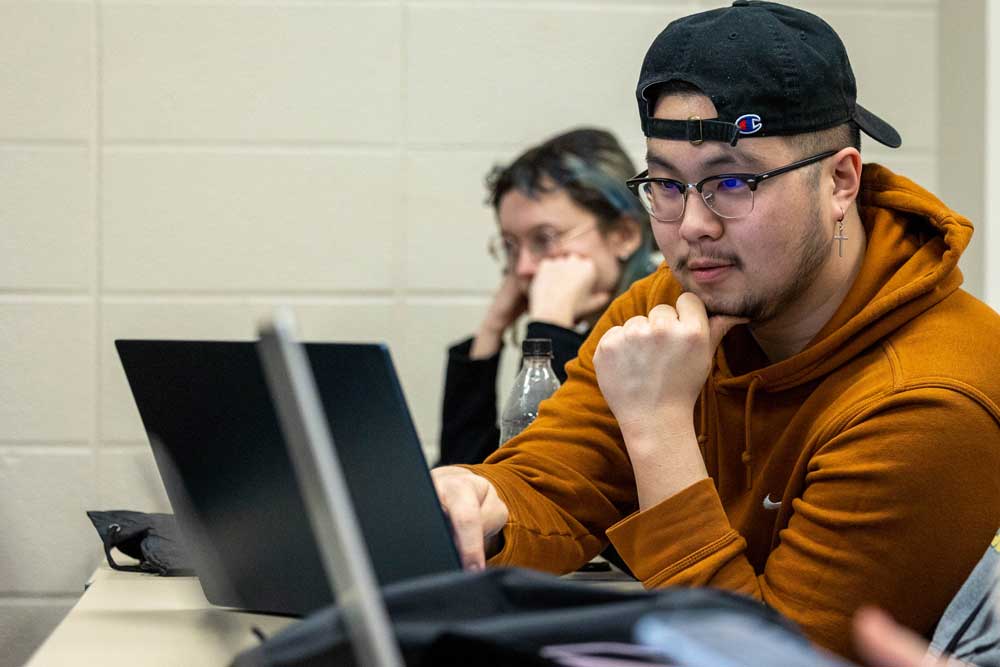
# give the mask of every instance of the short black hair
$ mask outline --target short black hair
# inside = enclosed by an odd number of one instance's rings
[[[512,190],[517,190],[530,197],[558,188],[564,189],[574,202],[594,214],[602,223],[611,224],[622,215],[621,205],[609,200],[608,193],[588,182],[581,182],[567,157],[572,156],[585,166],[603,174],[624,187],[624,182],[635,175],[636,168],[618,141],[609,131],[593,128],[579,128],[557,135],[525,151],[508,166],[496,166],[487,176],[488,201],[497,211],[503,197]]]
[[[837,150],[847,147],[852,147],[861,151],[861,132],[859,127],[851,121],[825,130],[786,137],[794,145],[798,147],[803,156],[811,155],[827,150]]]

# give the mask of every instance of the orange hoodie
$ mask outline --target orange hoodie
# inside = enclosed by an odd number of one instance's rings
[[[572,571],[612,542],[645,586],[702,585],[731,589],[760,599],[798,623],[818,643],[851,656],[849,623],[861,603],[880,604],[905,624],[927,635],[980,556],[1000,522],[1000,315],[959,288],[962,278],[956,262],[972,235],[972,225],[913,182],[875,164],[864,166],[860,211],[869,244],[860,273],[840,309],[801,353],[777,363],[769,363],[745,326],[735,327],[724,339],[693,416],[710,477],[639,513],[632,469],[619,430],[598,389],[592,358],[605,330],[662,303],[673,304],[682,290],[665,266],[614,301],[567,369],[569,378],[526,431],[473,471],[491,480],[510,511],[503,550],[490,565],[519,565],[557,572]]]

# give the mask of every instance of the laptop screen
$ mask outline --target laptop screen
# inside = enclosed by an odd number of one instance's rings
[[[208,600],[215,604],[275,613],[304,614],[332,602],[327,581],[268,390],[254,342],[119,340],[116,345],[181,529],[185,533]],[[387,349],[377,344],[314,343],[304,345],[380,585],[433,573],[461,568]]]
[[[294,338],[295,323],[290,311],[279,311],[275,318],[261,326],[258,349],[273,401],[278,413],[298,482],[331,587],[340,608],[358,664],[376,667],[401,667],[404,663],[382,598],[341,466],[304,349]]]

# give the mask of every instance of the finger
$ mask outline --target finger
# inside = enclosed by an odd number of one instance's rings
[[[696,325],[701,329],[708,331],[708,315],[704,304],[698,296],[690,292],[685,292],[678,297],[675,307],[680,321],[690,325]]]
[[[554,264],[557,258],[549,257],[543,257],[537,261],[536,275],[540,272],[544,270],[549,270]]]
[[[594,354],[595,364],[598,364],[598,359],[607,349],[615,347],[619,339],[622,335],[623,330],[623,326],[615,326],[610,328],[601,336]]]
[[[655,316],[661,317],[665,316],[677,320],[678,314],[675,308],[667,304],[659,304],[649,311],[649,318],[653,318]]]
[[[654,307],[649,313],[648,319],[655,328],[660,328],[667,327],[677,322],[678,318],[678,312],[672,307],[665,304],[661,304]]]
[[[927,644],[914,633],[899,625],[884,611],[870,606],[858,611],[854,618],[854,639],[859,653],[871,667],[935,667],[946,663],[927,655]]]
[[[554,257],[543,257],[538,263],[538,267],[536,271],[536,275],[543,271],[547,272],[556,270],[560,265],[565,263],[563,257],[558,256]]]
[[[643,335],[649,332],[650,328],[650,322],[648,318],[643,316],[634,316],[630,318],[622,325],[623,333],[630,335]]]
[[[575,252],[568,252],[553,259],[563,262],[564,263],[593,264],[593,259]]]
[[[449,484],[446,493],[442,495],[442,506],[451,524],[453,538],[463,568],[469,570],[482,570],[485,566],[485,553],[482,520],[480,514],[480,501],[472,486],[468,484]]]

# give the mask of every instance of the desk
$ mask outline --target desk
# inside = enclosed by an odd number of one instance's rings
[[[100,665],[104,667],[178,667],[224,667],[240,652],[259,643],[250,628],[256,627],[269,636],[275,634],[296,619],[248,613],[212,606],[207,602],[196,577],[162,577],[151,574],[115,571],[103,562],[95,572],[87,590],[62,622],[35,653],[26,667],[49,667],[71,665]],[[573,573],[566,578],[628,590],[641,589],[641,584],[614,570],[610,572]]]
[[[175,667],[186,666],[224,667],[241,651],[258,643],[250,628],[257,627],[267,635],[275,634],[296,619],[248,613],[210,606],[195,577],[162,577],[151,574],[115,571],[103,562],[95,573],[86,591],[66,617],[27,663],[28,667],[42,667],[76,665]]]

